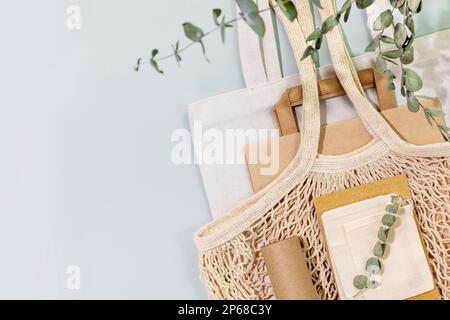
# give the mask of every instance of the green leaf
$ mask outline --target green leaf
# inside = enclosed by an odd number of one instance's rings
[[[387,11],[382,12],[377,18],[374,23],[373,29],[376,31],[380,31],[386,28],[393,23],[393,18],[394,18],[391,11],[389,10],[385,10]]]
[[[375,0],[356,0],[356,4],[359,9],[365,9],[367,8],[375,2]]]
[[[389,204],[385,209],[386,212],[394,214],[397,214],[399,210],[399,206],[395,204]]]
[[[359,290],[365,289],[368,281],[368,277],[364,275],[359,275],[354,278],[353,283],[354,287]]]
[[[312,0],[312,3],[318,7],[318,8],[323,9],[322,5],[321,4],[320,0]]]
[[[388,227],[389,227],[393,226],[396,220],[396,218],[395,216],[390,214],[387,214],[383,216],[382,220],[382,224]]]
[[[422,0],[408,0],[408,7],[411,12],[416,13],[420,12],[421,10],[422,4]]]
[[[347,22],[351,12],[353,1],[354,0],[349,0],[345,1],[338,13],[340,15],[344,14],[345,13],[344,17],[344,21]]]
[[[182,62],[182,59],[180,55],[179,54],[179,41],[176,41],[178,42],[174,45],[173,46],[172,44],[173,54],[178,65],[179,67],[181,60]]]
[[[278,5],[280,8],[284,13],[288,19],[292,22],[297,18],[297,11],[295,5],[291,2],[293,1],[283,0],[277,0]]]
[[[302,60],[303,60],[313,55],[313,52],[316,51],[312,46],[308,46],[305,50],[301,59]]]
[[[406,65],[411,64],[414,60],[414,48],[415,47],[411,46],[407,48],[406,48],[404,52],[402,57],[401,58],[401,62]]]
[[[322,34],[325,34],[329,32],[333,29],[339,24],[339,20],[338,16],[329,16],[324,22],[322,26]]]
[[[377,257],[381,259],[384,255],[385,253],[385,249],[386,245],[383,243],[379,241],[375,244],[375,245],[373,249],[373,254]]]
[[[314,41],[322,37],[323,37],[322,33],[320,28],[318,28],[314,30],[308,37],[306,41],[308,42],[310,41]]]
[[[136,63],[135,68],[134,68],[137,73],[140,69],[141,63],[142,65],[142,60],[143,59],[139,58]]]
[[[320,50],[320,49],[322,45],[323,40],[323,36],[322,36],[316,40],[315,44],[315,48],[316,50]]]
[[[377,257],[372,257],[368,259],[366,265],[366,271],[371,274],[379,274],[381,271],[381,263]]]
[[[151,54],[150,65],[159,73],[163,74],[164,72],[160,69],[158,64],[156,60],[157,59],[155,59],[159,52],[157,49],[153,49]]]
[[[394,44],[395,43],[394,39],[388,36],[384,35],[381,36],[381,41],[384,43],[390,44]]]
[[[443,111],[439,110],[426,108],[425,111],[427,114],[433,117],[444,117],[445,115],[445,113]]]
[[[413,33],[415,33],[415,24],[414,19],[410,16],[408,16],[406,20],[406,24],[409,30]]]
[[[259,10],[257,6],[253,0],[235,0],[237,4],[241,11],[240,15],[241,15],[243,19],[256,34],[260,37],[264,37],[265,31],[266,31],[264,22],[259,14]]]
[[[353,1],[354,0],[346,0],[342,6],[339,12],[341,14],[345,12],[352,7]]]
[[[150,62],[151,66],[159,73],[162,74],[164,73],[159,67],[158,63],[153,59],[151,59]]]
[[[350,6],[345,12],[344,18],[344,22],[347,22],[351,13],[352,7]]]
[[[401,7],[405,4],[405,0],[390,0],[390,2],[391,6],[395,8],[399,8]]]
[[[379,47],[380,43],[380,37],[376,37],[369,43],[370,44],[366,47],[365,52],[374,52]]]
[[[414,71],[410,69],[404,69],[405,79],[405,86],[408,91],[412,92],[416,92],[422,89],[423,86],[423,82],[420,76]]]
[[[407,39],[407,32],[406,28],[403,24],[399,23],[398,22],[395,26],[394,31],[394,39],[395,43],[398,48],[403,48],[404,45]]]
[[[189,22],[185,22],[187,23],[183,23],[183,27],[185,36],[189,39],[194,42],[200,42],[204,35],[204,32],[198,27]]]
[[[384,73],[386,71],[387,65],[386,61],[385,61],[381,55],[378,55],[376,59],[375,66],[374,66],[377,71],[381,73]]]
[[[401,49],[398,49],[394,50],[390,50],[382,53],[383,56],[390,59],[395,59],[400,58],[403,54],[403,50]]]
[[[220,30],[222,42],[225,43],[226,37],[226,28],[228,28],[232,27],[231,25],[227,24],[225,16],[223,16],[223,17],[220,24]]]
[[[389,233],[389,229],[383,228],[385,227],[380,227],[379,231],[378,232],[378,238],[381,242],[386,243],[388,238]]]
[[[215,24],[215,25],[219,26],[220,24],[218,20],[218,19],[221,15],[222,14],[222,10],[218,8],[214,8],[216,9],[213,9],[212,14],[213,12],[213,20]]]

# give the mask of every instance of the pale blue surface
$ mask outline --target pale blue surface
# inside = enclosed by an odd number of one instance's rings
[[[186,0],[160,1],[138,0],[3,0],[0,12],[0,36],[2,40],[0,66],[0,254],[0,298],[207,298],[198,278],[197,254],[192,239],[194,231],[209,220],[208,207],[197,168],[193,166],[176,167],[170,163],[171,130],[188,126],[186,108],[189,102],[243,87],[234,30],[229,32],[227,44],[223,46],[216,35],[206,41],[210,65],[204,61],[197,46],[185,54],[182,68],[177,68],[172,61],[164,64],[166,75],[161,76],[148,69],[136,74],[132,69],[136,57],[148,54],[153,47],[169,50],[169,45],[178,39],[183,39],[180,24],[188,19],[201,26],[212,26],[210,9],[220,5],[229,16],[235,15],[232,0]],[[448,1],[425,1],[435,5],[428,6],[418,19],[421,34],[449,28],[450,5]],[[354,55],[362,52],[369,38],[362,13],[356,10],[346,28]],[[82,30],[69,32],[66,27],[66,9],[69,4],[79,4],[82,10]],[[82,290],[67,291],[65,268],[73,264],[80,265],[82,272]],[[295,73],[295,65],[282,35],[286,75]],[[324,54],[322,63],[329,61]]]

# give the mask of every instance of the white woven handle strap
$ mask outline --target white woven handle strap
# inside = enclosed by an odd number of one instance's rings
[[[297,0],[297,10],[299,13],[299,18],[291,22],[278,6],[276,0],[270,0],[272,5],[275,9],[277,15],[281,21],[288,36],[300,73],[300,78],[303,88],[303,96],[304,100],[302,112],[302,120],[301,127],[302,137],[298,155],[301,160],[300,166],[308,163],[312,164],[317,155],[318,146],[320,134],[320,111],[319,96],[317,84],[317,75],[315,66],[311,58],[302,60],[303,54],[307,47],[306,39],[310,33],[314,31],[314,23],[309,0]]]
[[[244,79],[248,88],[263,85],[269,82],[276,81],[282,78],[274,29],[272,23],[272,14],[269,9],[269,0],[257,0],[259,10],[262,11],[261,16],[264,21],[266,28],[266,34],[261,40],[257,35],[242,19],[237,22],[238,39],[241,63]],[[236,4],[238,14],[240,10]]]

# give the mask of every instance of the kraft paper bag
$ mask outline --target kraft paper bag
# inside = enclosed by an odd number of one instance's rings
[[[263,141],[256,144],[246,145],[245,150],[247,164],[253,187],[255,192],[261,191],[283,172],[283,171],[289,164],[297,152],[300,141],[300,134],[296,133],[278,138],[279,147],[276,154],[272,154],[271,144],[275,141]],[[362,122],[358,117],[322,127],[321,137],[319,149],[319,154],[330,155],[339,155],[349,153],[368,144],[372,138],[365,128]],[[424,145],[441,142],[445,141],[439,129],[436,125],[429,122],[422,110],[417,113],[412,113],[405,107],[400,107],[382,111],[381,113],[387,121],[405,141],[418,145]],[[262,148],[267,152],[267,158],[271,158],[271,163],[278,163],[278,169],[272,175],[262,174],[269,165],[258,161],[251,163],[253,160],[249,153]],[[439,99],[431,100],[423,99],[421,101],[424,107],[437,110],[441,110],[441,105]]]

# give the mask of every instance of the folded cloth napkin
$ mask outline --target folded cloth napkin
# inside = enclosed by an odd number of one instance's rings
[[[360,291],[353,286],[353,278],[360,274],[366,275],[365,267],[367,259],[373,256],[373,248],[377,240],[377,236],[386,207],[391,201],[392,195],[385,195],[349,205],[325,212],[322,216],[324,231],[341,299],[345,300],[352,299]],[[424,251],[414,215],[413,204],[408,204],[397,215],[397,220],[389,234],[388,241],[389,245],[385,255],[382,260],[383,266],[381,274],[374,279],[382,283],[377,289],[366,290],[358,299],[377,300],[403,300],[434,290],[433,278]]]

